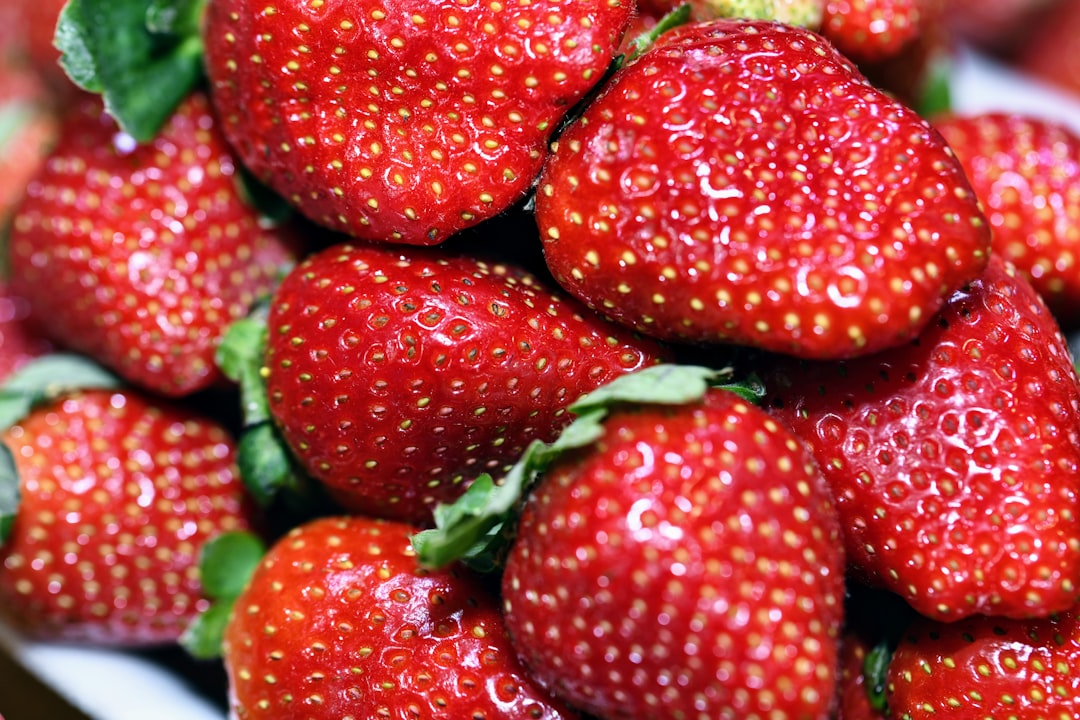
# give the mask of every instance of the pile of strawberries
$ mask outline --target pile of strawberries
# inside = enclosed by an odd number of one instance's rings
[[[414,718],[784,719],[1066,718],[1080,712],[1080,383],[1064,333],[1080,327],[1080,135],[1035,115],[951,113],[945,77],[955,41],[976,42],[1051,82],[1080,90],[1080,46],[1055,65],[1040,38],[1080,19],[1072,0],[975,3],[958,0],[552,0],[529,2],[357,0],[17,0],[0,13],[0,213],[4,242],[0,332],[0,615],[31,638],[129,648],[180,644],[197,659],[221,657],[233,719]]]

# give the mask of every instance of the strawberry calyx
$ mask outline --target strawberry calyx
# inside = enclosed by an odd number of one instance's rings
[[[310,485],[299,469],[272,419],[265,386],[264,353],[266,342],[268,304],[256,303],[249,315],[233,322],[228,328],[216,352],[215,360],[224,375],[237,384],[240,396],[242,428],[238,442],[238,464],[242,480],[255,501],[262,506],[268,506],[282,490],[302,496]]]
[[[614,407],[626,404],[645,404],[685,405],[701,400],[710,388],[723,387],[754,403],[761,399],[764,391],[755,378],[732,383],[732,368],[716,369],[694,365],[660,364],[621,376],[583,396],[568,408],[576,417],[552,443],[534,441],[498,483],[488,474],[480,475],[455,502],[436,506],[433,515],[435,528],[419,531],[411,541],[422,565],[437,568],[459,561],[481,572],[491,572],[499,568],[513,535],[518,510],[536,480],[564,453],[589,446],[604,435],[604,419]]]
[[[38,405],[78,389],[114,389],[122,386],[122,380],[87,358],[76,354],[55,353],[37,357],[12,374],[0,387],[0,432],[4,431],[24,418]],[[20,497],[18,472],[9,448],[0,441],[0,545],[8,538],[18,510]]]
[[[638,35],[628,43],[626,52],[621,54],[614,59],[613,70],[617,70],[650,49],[661,35],[670,30],[690,22],[692,13],[692,7],[690,3],[683,3],[660,18],[656,24]]]
[[[887,673],[895,647],[895,642],[883,639],[869,650],[863,663],[863,673],[865,680],[865,687],[869,700],[870,705],[873,709],[884,712],[887,705]]]
[[[102,95],[107,111],[116,119],[122,130],[138,142],[146,142],[154,137],[178,105],[203,78],[203,49],[199,25],[206,0],[70,0],[60,14],[54,41],[61,53],[60,64],[74,83],[88,92]]]
[[[179,638],[179,643],[192,657],[202,660],[217,659],[221,654],[222,638],[235,601],[246,587],[253,573],[268,549],[261,538],[250,532],[244,531],[224,532],[205,543],[200,552],[199,565],[200,581],[204,595],[211,600],[210,605],[193,619]]]

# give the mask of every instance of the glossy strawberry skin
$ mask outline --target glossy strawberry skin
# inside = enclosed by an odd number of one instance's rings
[[[85,354],[143,388],[168,396],[184,396],[211,386],[222,379],[213,361],[217,344],[229,322],[246,314],[256,299],[270,292],[284,268],[293,261],[292,241],[283,229],[263,228],[258,213],[241,199],[235,160],[218,129],[205,96],[196,94],[185,100],[155,140],[140,147],[118,129],[95,98],[87,98],[64,120],[59,142],[29,186],[17,210],[10,238],[11,289],[27,299],[43,333],[59,344]]]
[[[943,718],[1049,718],[1056,720],[1076,717],[1080,710],[1080,627],[1074,611],[1056,618],[1033,621],[973,618],[956,623],[938,623],[924,619],[915,622],[903,638],[890,663],[887,690],[890,717],[896,720],[927,720]]]
[[[1065,124],[1028,115],[991,112],[983,114],[937,118],[934,123],[961,160],[992,229],[992,250],[1007,259],[1022,272],[1046,301],[1062,325],[1072,327],[1080,323],[1080,209],[1080,136]]]
[[[572,704],[602,718],[740,717],[828,718],[833,701],[843,594],[843,558],[839,525],[822,477],[802,444],[763,411],[717,389],[700,404],[676,407],[644,406],[613,411],[605,423],[605,435],[592,446],[565,456],[545,474],[525,505],[503,576],[504,615],[514,644],[537,681]]]
[[[0,549],[0,602],[20,630],[38,638],[107,646],[141,646],[174,643],[191,619],[209,604],[201,592],[197,563],[201,545],[220,532],[251,529],[258,522],[237,474],[234,443],[224,428],[202,416],[163,404],[130,390],[86,392],[65,397],[40,407],[4,433],[3,440],[12,453],[20,476],[21,502],[10,535]]]
[[[544,695],[525,676],[506,637],[497,602],[486,583],[458,567],[429,572],[421,568],[410,545],[411,525],[354,517],[326,517],[296,527],[271,548],[238,600],[223,641],[232,715],[239,719],[307,720],[317,708],[318,717],[399,718],[418,717],[449,720],[467,718],[552,720],[578,717]]]
[[[548,140],[561,118],[604,74],[629,22],[633,4],[626,0],[547,0],[537,3],[471,3],[419,1],[327,3],[317,9],[297,0],[276,3],[273,13],[262,13],[265,3],[248,0],[216,0],[208,5],[204,28],[208,75],[226,133],[248,167],[316,222],[363,239],[423,245],[439,244],[457,231],[495,215],[524,197],[539,172]]]
[[[565,407],[586,392],[620,375],[667,357],[667,350],[604,322],[573,303],[562,300],[525,272],[433,249],[358,245],[334,247],[310,256],[285,278],[275,294],[268,320],[266,387],[273,416],[302,465],[350,509],[420,523],[428,522],[435,502],[452,500],[481,471],[497,475],[516,460],[532,439],[551,441],[568,421]]]
[[[818,35],[775,23],[719,21],[685,26],[662,36],[653,50],[626,66],[560,141],[541,178],[535,207],[547,262],[559,283],[589,306],[644,333],[665,339],[707,343],[730,342],[815,358],[849,357],[898,344],[916,335],[952,291],[976,275],[986,263],[990,235],[964,174],[939,135],[916,114],[871,87],[852,65]]]
[[[905,347],[844,363],[796,363],[783,359],[763,372],[768,407],[809,445],[831,486],[844,526],[848,558],[856,574],[902,595],[919,613],[941,620],[956,620],[976,613],[1010,617],[1043,616],[1069,608],[1077,602],[1080,565],[1080,517],[1076,512],[1080,463],[1080,387],[1064,339],[1043,302],[1024,279],[994,255],[985,275],[956,294],[920,337]]]

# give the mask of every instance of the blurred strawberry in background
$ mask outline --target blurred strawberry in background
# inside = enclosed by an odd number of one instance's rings
[[[1073,93],[1080,94],[1080,3],[1076,0],[1057,0],[1049,12],[1042,16],[1037,26],[1033,28],[1016,54],[1016,62],[1020,70]]]
[[[946,0],[946,23],[950,31],[959,39],[988,51],[1003,53],[1023,42],[1030,29],[1043,22],[1045,14],[1056,6],[1073,6],[1078,4],[1072,0]]]

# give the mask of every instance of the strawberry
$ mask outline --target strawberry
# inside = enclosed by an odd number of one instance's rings
[[[52,344],[43,338],[28,321],[29,308],[26,300],[11,293],[6,281],[0,281],[0,382],[4,381],[14,372],[20,369],[35,358],[50,352],[53,348]]]
[[[563,134],[544,169],[536,199],[536,212],[547,262],[558,282],[587,305],[624,324],[661,339],[706,343],[729,342],[817,358],[849,357],[897,345],[916,335],[955,289],[979,273],[986,261],[991,236],[963,171],[938,133],[916,114],[868,84],[853,65],[817,34],[773,22],[716,21],[683,26],[662,35],[653,48],[621,69],[581,119]]]
[[[213,0],[207,6],[203,35],[212,94],[228,135],[247,167],[316,222],[363,239],[429,245],[503,211],[526,195],[541,167],[547,142],[563,115],[600,80],[617,50],[634,8],[629,0],[552,0],[541,3],[432,3],[407,0],[340,3],[276,2],[271,13],[255,0]]]
[[[306,471],[329,487],[345,506],[371,514],[426,523],[436,502],[453,500],[478,473],[513,463],[532,439],[551,440],[566,421],[565,407],[584,393],[617,376],[667,357],[667,352],[550,293],[535,277],[506,265],[490,264],[437,249],[355,245],[333,247],[309,256],[286,277],[274,295],[269,314],[265,358],[266,393],[275,422]]]
[[[1047,4],[1048,10],[1036,16],[1029,31],[1018,35],[1013,60],[1018,70],[1038,80],[1049,83],[1076,96],[1080,94],[1080,5],[1073,0],[1059,0]]]
[[[408,540],[416,528],[400,523],[356,517],[326,517],[297,526],[271,548],[239,597],[225,631],[223,651],[233,718],[286,720],[316,718],[423,718],[454,720],[466,718],[549,719],[577,717],[534,686],[522,670],[506,636],[497,599],[484,580],[459,567],[435,571],[421,568]]]
[[[1028,44],[1044,23],[1051,20],[1058,8],[1067,13],[1066,7],[1075,5],[1074,0],[992,0],[947,0],[945,4],[946,12],[944,20],[949,32],[964,42],[998,54],[1007,55]],[[1047,49],[1057,56],[1062,45]]]
[[[962,162],[991,227],[993,251],[1010,261],[1035,287],[1063,325],[1073,327],[1080,323],[1080,218],[1080,135],[1063,123],[1028,115],[992,112],[975,115],[942,117],[933,122]]]
[[[154,142],[140,146],[119,130],[96,98],[87,98],[65,119],[57,145],[29,186],[16,214],[10,238],[11,289],[28,300],[44,334],[62,345],[90,356],[145,389],[171,396],[187,395],[220,381],[213,359],[215,348],[228,322],[247,313],[254,300],[271,290],[293,255],[286,229],[265,227],[257,211],[246,203],[238,182],[239,168],[218,129],[205,96],[191,95]]]
[[[56,92],[65,96],[73,93],[73,86],[59,64],[60,54],[53,42],[59,16],[67,0],[4,0],[4,7],[0,12],[0,22],[5,23],[0,30],[0,39],[3,43],[3,49],[9,56],[26,60],[36,73]]]
[[[895,55],[907,44],[915,40],[920,33],[922,24],[921,11],[922,0],[826,0],[820,32],[849,58],[858,62],[879,60]]]
[[[1077,511],[1080,458],[1080,386],[1064,338],[1042,300],[1023,277],[994,254],[985,274],[954,295],[921,335],[909,345],[843,363],[798,363],[782,357],[762,371],[767,406],[808,444],[828,480],[843,522],[848,558],[856,575],[901,595],[921,614],[940,620],[957,620],[975,613],[1011,617],[1044,616],[1071,608],[1080,596],[1080,515]]]
[[[867,675],[866,669],[867,659],[874,652],[874,648],[863,635],[855,632],[845,632],[840,645],[839,702],[836,720],[886,720],[885,709],[874,706],[872,681]]]
[[[925,619],[917,620],[905,635],[892,658],[888,673],[888,703],[893,720],[925,720],[947,718],[1006,718],[1020,720],[1065,720],[1080,716],[1080,624],[1074,611],[1058,617],[1040,620],[1006,620],[999,618],[972,618],[956,623],[941,623]]]
[[[36,75],[18,63],[0,57],[0,236],[5,235],[16,205],[23,195],[27,184],[42,164],[47,153],[55,140],[58,122],[50,103],[48,90]]]
[[[13,517],[3,518],[10,531],[0,548],[0,604],[24,633],[43,639],[116,646],[140,646],[175,642],[196,613],[205,607],[196,562],[202,545],[220,532],[249,529],[256,521],[237,474],[234,443],[223,426],[203,415],[158,401],[130,388],[77,390],[42,403],[5,431],[2,438],[14,461],[21,499]]]
[[[735,18],[769,20],[815,29],[821,24],[825,0],[690,0],[691,18],[700,21],[724,18]],[[644,14],[663,15],[674,10],[683,4],[683,0],[639,0],[638,7]]]
[[[510,637],[533,677],[554,694],[600,718],[829,718],[834,699],[844,584],[840,527],[821,473],[800,441],[762,410],[728,390],[713,388],[694,401],[666,404],[616,402],[600,420],[587,409],[580,419],[601,423],[591,442],[558,455],[547,467],[525,502],[502,577],[504,612]]]

